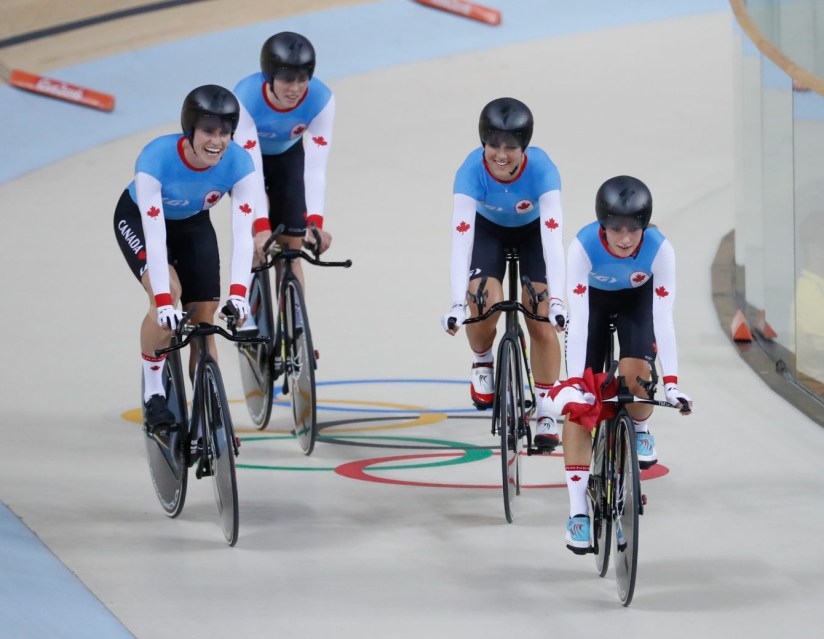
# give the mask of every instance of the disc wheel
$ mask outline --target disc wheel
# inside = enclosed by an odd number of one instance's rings
[[[615,533],[614,538],[614,562],[619,598],[624,606],[629,606],[633,596],[636,580],[639,533],[639,517],[641,509],[640,475],[637,456],[634,425],[629,415],[623,414],[616,419],[616,449],[614,491]]]
[[[152,483],[161,507],[170,518],[178,517],[183,508],[186,496],[188,469],[185,456],[186,434],[188,419],[184,383],[178,350],[167,354],[163,370],[163,382],[168,406],[175,416],[175,426],[154,434],[149,434],[144,428],[146,449]]]
[[[316,362],[304,298],[300,284],[297,280],[290,280],[284,288],[287,339],[286,368],[286,386],[290,395],[294,424],[294,433],[305,455],[312,454],[317,435],[315,374]]]
[[[257,326],[257,336],[269,338],[267,342],[256,344],[238,344],[241,378],[246,405],[253,424],[259,431],[267,427],[271,415],[274,380],[271,363],[272,359],[274,327],[270,278],[268,270],[254,273],[249,299],[251,315]]]
[[[207,362],[204,366],[204,414],[206,424],[204,454],[207,458],[208,467],[212,473],[214,493],[223,533],[226,541],[230,546],[234,546],[238,538],[239,524],[238,496],[235,464],[236,444],[229,408],[219,370],[214,362]]]

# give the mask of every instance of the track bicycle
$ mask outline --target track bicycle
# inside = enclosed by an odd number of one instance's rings
[[[212,476],[215,497],[225,540],[232,547],[238,539],[239,521],[235,458],[238,453],[239,440],[235,436],[228,403],[218,365],[208,351],[207,336],[216,334],[234,342],[251,344],[265,340],[257,337],[238,335],[230,306],[221,310],[227,317],[229,332],[218,326],[206,323],[194,325],[187,322],[194,309],[189,310],[178,325],[170,346],[155,351],[156,356],[167,354],[162,372],[168,407],[175,416],[175,423],[151,432],[144,426],[146,448],[152,481],[161,506],[170,518],[177,517],[183,509],[187,490],[188,468],[195,466],[196,479]],[[193,393],[191,415],[188,414],[180,350],[193,341],[198,344],[198,356],[192,385]]]
[[[313,345],[302,286],[293,270],[293,261],[300,259],[317,266],[350,268],[352,261],[327,262],[319,259],[320,238],[316,228],[311,227],[315,234],[315,244],[311,247],[312,255],[301,249],[289,249],[276,244],[274,239],[284,231],[282,225],[275,229],[264,247],[265,261],[252,269],[253,279],[250,289],[250,311],[256,327],[256,335],[265,339],[259,343],[238,343],[242,383],[247,407],[253,423],[260,430],[265,429],[271,417],[274,383],[280,375],[284,375],[283,394],[290,396],[295,435],[304,453],[308,456],[313,450],[317,435],[316,396],[315,375],[317,355]],[[279,278],[277,302],[278,312],[274,317],[269,271],[278,262],[282,263]]]
[[[641,491],[639,462],[637,457],[636,436],[634,423],[626,407],[634,402],[674,408],[674,404],[654,399],[658,378],[654,364],[650,365],[651,380],[645,380],[638,376],[637,381],[647,394],[647,398],[636,397],[629,390],[625,378],[617,374],[618,362],[614,355],[615,316],[611,316],[609,326],[608,350],[605,360],[607,373],[601,386],[602,396],[611,385],[617,388],[614,396],[603,400],[604,404],[615,403],[615,415],[601,421],[594,429],[589,483],[587,491],[592,529],[592,551],[595,555],[596,568],[601,578],[607,574],[612,549],[619,599],[625,607],[631,603],[636,581],[639,535],[639,518],[644,512],[646,499]],[[683,407],[680,412],[689,413],[689,408]]]
[[[478,308],[478,315],[464,320],[464,324],[480,322],[500,311],[505,315],[505,332],[498,345],[495,375],[495,388],[491,433],[500,436],[501,465],[504,508],[506,520],[511,523],[514,518],[514,497],[520,493],[521,481],[521,454],[544,454],[544,450],[533,446],[530,422],[537,408],[535,386],[530,366],[526,338],[518,318],[518,312],[535,321],[550,322],[549,318],[537,314],[538,305],[547,297],[546,290],[538,295],[527,276],[520,277],[520,284],[527,289],[531,311],[518,301],[519,287],[518,268],[519,256],[516,248],[505,248],[508,277],[508,298],[492,305],[484,311],[488,293],[485,289],[487,278],[483,277],[475,294],[467,294]],[[450,320],[449,328],[454,327],[454,322]]]

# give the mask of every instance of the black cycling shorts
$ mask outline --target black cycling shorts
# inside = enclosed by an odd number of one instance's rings
[[[273,231],[280,223],[285,226],[284,235],[296,237],[304,237],[306,230],[306,213],[304,171],[304,149],[301,137],[291,148],[278,155],[262,155],[262,163],[265,186],[269,201],[269,219]]]
[[[185,220],[165,220],[166,225],[168,260],[177,272],[182,288],[181,302],[185,305],[192,302],[220,300],[220,265],[217,239],[207,209]],[[144,235],[138,206],[132,199],[127,188],[121,196],[116,207],[114,217],[114,231],[120,248],[133,274],[140,281],[147,267]]]
[[[503,282],[506,269],[505,248],[517,248],[519,255],[519,267],[520,275],[526,275],[534,283],[546,284],[546,268],[540,231],[540,219],[519,227],[506,227],[493,223],[479,213],[476,214],[474,242],[470,264],[470,280],[477,279],[485,275]]]
[[[655,341],[652,306],[654,285],[651,279],[640,287],[615,291],[608,291],[589,286],[589,316],[586,367],[591,367],[594,372],[603,372],[606,358],[609,334],[608,329],[611,314],[615,316],[620,358],[639,358],[654,363],[657,350]]]

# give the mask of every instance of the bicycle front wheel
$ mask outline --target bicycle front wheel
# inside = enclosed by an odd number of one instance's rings
[[[598,426],[594,434],[588,491],[594,551],[597,571],[601,577],[605,576],[608,570],[612,529],[612,514],[608,497],[609,475],[609,421],[603,421]]]
[[[213,479],[214,492],[223,532],[226,542],[233,547],[238,539],[239,523],[238,498],[235,459],[237,447],[228,404],[220,372],[215,362],[210,361],[205,363],[203,372],[204,388],[203,400],[205,423],[204,451]]]
[[[159,502],[165,513],[171,518],[177,517],[184,507],[187,487],[188,468],[185,457],[186,431],[188,420],[185,392],[182,370],[178,351],[173,351],[166,356],[163,372],[163,380],[167,401],[167,405],[175,416],[175,426],[164,433],[152,435],[147,433],[144,439],[152,482]]]
[[[632,600],[636,579],[639,532],[639,518],[641,507],[640,476],[637,455],[634,424],[629,415],[623,412],[616,419],[615,442],[615,469],[613,490],[615,525],[614,561],[619,597],[624,606],[628,606]]]
[[[294,433],[305,455],[312,454],[317,435],[315,370],[316,362],[303,293],[300,284],[296,279],[292,279],[284,286],[286,328],[287,334],[286,371],[288,390],[290,395],[294,422]]]
[[[238,344],[241,378],[246,405],[254,426],[261,430],[267,427],[271,415],[274,378],[272,368],[272,361],[274,326],[270,278],[268,270],[256,272],[253,277],[249,299],[251,316],[257,327],[257,336],[268,338],[268,342],[253,344]]]
[[[515,344],[510,340],[504,340],[499,348],[495,395],[495,404],[493,408],[493,429],[500,435],[500,451],[504,508],[506,520],[511,523],[514,519],[514,500],[520,489],[520,452],[522,444],[519,428],[521,402],[519,391],[519,362]]]

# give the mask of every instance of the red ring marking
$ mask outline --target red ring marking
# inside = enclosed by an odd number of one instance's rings
[[[374,476],[365,472],[368,467],[383,463],[416,459],[442,457],[454,457],[462,454],[462,452],[449,453],[425,454],[395,456],[359,460],[342,464],[334,469],[335,473],[350,479],[395,485],[443,488],[499,489],[501,485],[475,485],[408,481]],[[641,479],[654,479],[668,474],[669,468],[657,463],[654,467],[641,471]],[[566,483],[560,484],[522,485],[521,488],[566,488]]]

